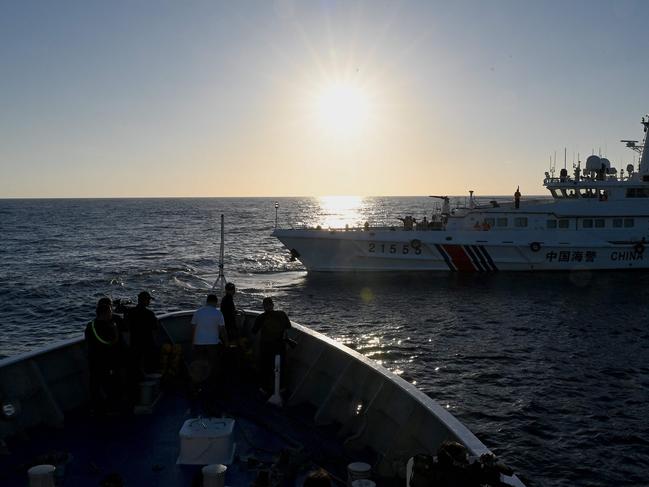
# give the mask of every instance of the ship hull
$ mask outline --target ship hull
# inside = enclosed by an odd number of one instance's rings
[[[576,238],[548,242],[547,235],[528,234],[523,240],[514,235],[498,235],[497,239],[485,232],[458,232],[452,237],[445,232],[367,231],[330,231],[305,229],[301,230],[277,230],[273,233],[309,271],[322,272],[438,271],[445,272],[549,271],[644,269],[649,267],[649,252],[644,253],[644,244],[634,241],[581,240]]]

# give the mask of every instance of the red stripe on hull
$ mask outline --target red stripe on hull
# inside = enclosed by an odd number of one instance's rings
[[[453,263],[458,271],[464,271],[475,272],[476,268],[468,255],[464,249],[461,245],[443,245],[444,250],[446,251],[451,258]]]

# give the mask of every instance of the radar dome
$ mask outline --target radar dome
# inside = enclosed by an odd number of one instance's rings
[[[610,161],[606,158],[602,158],[600,159],[601,165],[602,165],[607,169],[608,169],[612,166],[611,165]]]
[[[597,171],[601,169],[601,158],[595,155],[592,155],[587,158],[586,163],[586,171]]]
[[[628,174],[629,173],[633,173],[634,171],[634,165],[632,164],[628,164],[626,169],[627,169]]]

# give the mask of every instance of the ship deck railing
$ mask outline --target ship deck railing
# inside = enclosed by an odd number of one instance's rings
[[[403,224],[389,225],[380,225],[365,227],[325,227],[317,226],[315,227],[306,225],[290,227],[291,230],[312,230],[325,232],[360,233],[364,233],[380,231],[441,231],[446,229],[445,225],[441,222],[433,222],[432,224],[429,222],[427,227],[414,225],[411,229],[404,228]]]

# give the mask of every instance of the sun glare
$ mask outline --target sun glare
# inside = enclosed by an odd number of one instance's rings
[[[366,91],[359,85],[352,83],[334,82],[322,87],[316,97],[315,104],[316,117],[324,130],[333,135],[341,137],[355,136],[368,128],[371,111],[370,99]]]
[[[362,217],[361,212],[363,204],[363,198],[359,196],[323,196],[319,198],[320,214],[320,225],[324,228],[341,228],[348,224],[351,227],[359,226]]]

